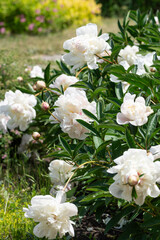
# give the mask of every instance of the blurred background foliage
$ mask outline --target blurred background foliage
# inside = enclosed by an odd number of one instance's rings
[[[132,0],[70,0],[6,0],[4,1],[0,1],[0,35],[8,33],[21,33],[26,32],[34,34],[40,33],[53,32],[59,31],[68,27],[74,25],[78,26],[83,25],[89,22],[99,22],[101,14],[104,17],[121,17],[125,15],[128,10],[134,10],[139,8],[142,11],[148,11],[151,7],[155,13],[160,7],[160,0],[155,0],[151,1],[147,0],[143,1],[143,0],[136,1]]]
[[[96,2],[102,4],[101,10],[102,16],[108,17],[119,16],[124,16],[128,10],[135,10],[139,8],[142,11],[147,11],[152,8],[155,13],[159,8],[160,10],[160,1],[158,0],[152,0],[154,1],[146,0],[141,0],[137,1],[133,0],[96,0]]]
[[[0,33],[3,34],[7,31],[9,31],[12,33],[17,33],[28,32],[33,33],[48,32],[53,31],[53,32],[61,30],[70,26],[74,24],[77,25],[82,25],[88,23],[89,21],[93,22],[97,22],[99,18],[98,16],[101,12],[100,7],[101,9],[101,4],[97,4],[94,0],[42,0],[6,0],[4,1],[0,1]]]

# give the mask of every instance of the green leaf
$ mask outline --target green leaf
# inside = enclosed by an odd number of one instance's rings
[[[66,140],[62,137],[59,135],[59,140],[62,145],[67,152],[68,152],[70,156],[72,156],[72,152],[70,147]]]
[[[103,142],[104,141],[100,138],[96,136],[93,136],[93,140],[95,145],[96,150]]]
[[[130,238],[131,233],[132,234],[134,235],[137,234],[138,236],[140,231],[141,233],[141,230],[137,223],[133,222],[131,222],[131,223],[127,225],[126,230],[119,236],[117,240],[125,240],[132,239],[134,238]],[[138,239],[138,238],[139,237],[135,238]],[[141,237],[140,239],[142,239]]]
[[[122,99],[123,97],[122,83],[120,82],[116,84],[115,87],[115,92],[118,99]]]
[[[77,119],[75,120],[83,126],[90,131],[95,135],[99,137],[100,137],[100,135],[96,129],[94,128],[88,123],[83,120],[79,119]]]
[[[130,148],[136,148],[136,145],[129,131],[128,130],[127,128],[126,131],[126,139],[127,143]]]
[[[157,217],[152,217],[148,219],[147,217],[147,220],[142,223],[141,226],[145,228],[152,227],[158,225],[160,225],[160,216],[155,216]]]
[[[98,124],[99,121],[96,116],[87,110],[86,109],[82,109],[82,110],[86,116],[90,117],[88,118],[95,120]]]
[[[79,150],[84,144],[85,141],[82,141],[78,144],[77,144],[74,150],[73,155],[73,157],[74,159],[77,154]]]
[[[50,80],[50,63],[49,63],[46,68],[44,72],[44,78],[46,83],[48,83]]]
[[[60,66],[63,72],[69,74],[67,75],[71,75],[71,72],[70,71],[65,64],[61,61],[60,62]]]
[[[100,191],[92,194],[90,194],[82,199],[80,202],[89,202],[95,199],[109,197],[111,197],[111,194],[107,191]]]
[[[150,138],[151,140],[151,137],[152,133],[156,130],[157,122],[157,114],[154,114],[150,119],[148,122],[147,130],[146,135],[146,142],[147,144]]]

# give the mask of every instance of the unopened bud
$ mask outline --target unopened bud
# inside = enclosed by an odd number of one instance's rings
[[[45,111],[49,110],[50,107],[48,103],[46,102],[42,102],[41,107],[41,109]]]
[[[150,70],[151,72],[155,72],[157,70],[153,67],[151,67]]]
[[[34,140],[38,140],[40,137],[41,136],[40,133],[36,132],[34,132],[33,131],[32,136]]]
[[[130,186],[134,186],[138,183],[139,179],[139,176],[137,175],[132,175],[128,177],[128,183]]]
[[[44,81],[37,81],[35,85],[34,83],[33,89],[37,91],[40,90],[44,90],[42,89],[46,88],[46,85]]]
[[[17,80],[20,82],[24,81],[22,80],[24,79],[20,76],[16,78],[18,79]]]

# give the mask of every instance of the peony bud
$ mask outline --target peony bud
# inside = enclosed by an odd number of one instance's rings
[[[50,107],[48,103],[46,102],[42,102],[41,107],[41,109],[45,111],[49,110]]]
[[[24,81],[22,80],[24,79],[20,76],[16,78],[18,79],[17,80],[20,82]]]
[[[130,175],[128,178],[128,183],[130,186],[134,186],[138,183],[139,179],[139,176],[137,175]]]
[[[41,135],[37,132],[34,132],[33,131],[32,136],[34,140],[38,140],[39,139]]]
[[[46,86],[46,85],[44,81],[37,81],[36,84],[35,83],[33,87],[35,91],[36,90],[39,91],[37,90],[42,90],[47,87]]]

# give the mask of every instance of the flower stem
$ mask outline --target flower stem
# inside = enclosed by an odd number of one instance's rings
[[[89,68],[87,66],[83,68],[78,72],[76,73],[76,77],[80,76],[79,75],[83,70]]]

